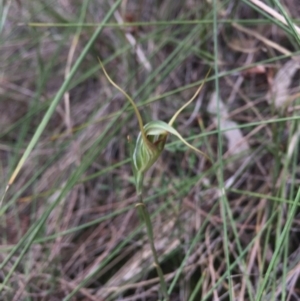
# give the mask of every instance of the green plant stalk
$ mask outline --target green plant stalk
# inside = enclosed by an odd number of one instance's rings
[[[182,25],[196,25],[200,24],[204,25],[213,23],[212,19],[194,20],[188,20],[177,20],[160,21],[138,22],[125,22],[120,24],[118,23],[106,23],[105,27],[119,28],[122,27],[140,27],[159,26]],[[79,27],[98,27],[99,23],[62,23],[59,22],[51,23],[30,22],[23,24],[32,27],[39,27],[37,28],[46,27],[48,28],[53,27],[59,28],[64,27],[74,28]],[[269,24],[271,21],[260,18],[262,19],[237,19],[225,19],[217,21],[222,24],[226,24],[234,22],[241,24],[251,25],[254,24]],[[295,24],[299,24],[299,19],[291,19]],[[250,6],[248,2],[244,1],[246,3]],[[265,12],[264,16],[268,16]]]
[[[160,282],[162,292],[164,296],[165,300],[169,300],[168,292],[167,291],[167,286],[164,277],[163,272],[160,266],[157,253],[155,246],[154,241],[153,229],[150,216],[146,206],[144,202],[143,203],[143,198],[142,191],[138,192],[138,187],[136,187],[137,194],[138,198],[138,201],[135,206],[137,208],[140,218],[145,221],[146,229],[152,253],[154,260],[154,264],[158,274]],[[132,159],[134,151],[134,146],[129,136],[128,139],[130,152],[130,156]],[[133,162],[132,163],[132,167],[134,171],[134,169]]]
[[[290,28],[295,39],[300,46],[300,36],[297,31],[293,22],[281,4],[278,0],[273,0],[274,4],[277,6],[284,17]]]
[[[201,289],[201,287],[205,279],[206,275],[206,271],[204,271],[199,279],[199,280],[196,285],[196,286],[191,295],[188,301],[194,301],[196,298],[197,292],[198,294]]]
[[[144,204],[142,195],[141,193],[138,197],[139,201],[136,205],[137,210],[138,209],[140,216],[142,216],[144,220],[146,227],[148,237],[152,253],[154,260],[154,265],[157,271],[159,278],[163,295],[166,300],[169,300],[167,289],[166,281],[165,281],[163,272],[160,266],[157,253],[154,242],[153,229],[149,213],[145,204]]]
[[[278,243],[276,247],[270,262],[267,270],[260,286],[259,286],[257,295],[255,301],[259,301],[263,300],[263,296],[268,280],[269,282],[271,272],[275,265],[275,263],[277,259],[282,247],[283,247],[283,243],[291,227],[300,199],[300,188],[299,188],[293,204],[290,208],[288,212],[288,216],[287,220],[278,240]]]
[[[217,61],[219,51],[218,50],[218,14],[217,10],[218,6],[218,2],[215,0],[213,2],[213,30],[214,50],[214,54],[215,58],[214,62],[215,78],[215,88],[217,99],[217,119],[218,141],[218,155],[219,167],[217,173],[217,177],[219,185],[219,191],[221,192],[220,199],[220,209],[223,222],[223,234],[224,250],[226,265],[226,269],[229,275],[228,280],[228,285],[229,299],[230,301],[234,300],[233,291],[233,286],[230,267],[231,265],[229,250],[229,245],[228,230],[227,219],[230,211],[226,194],[226,189],[224,183],[224,177],[223,154],[223,150],[222,145],[223,145],[221,129],[221,111],[219,95],[220,95],[219,84],[219,78],[218,59]]]

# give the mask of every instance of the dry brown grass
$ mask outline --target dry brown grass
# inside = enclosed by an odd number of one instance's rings
[[[145,178],[148,209],[152,214],[156,245],[168,287],[180,272],[170,295],[172,300],[201,300],[255,300],[276,249],[281,246],[265,290],[264,300],[299,300],[299,209],[295,212],[288,237],[281,240],[281,234],[289,218],[299,185],[299,74],[298,45],[291,35],[250,7],[251,1],[220,1],[218,9],[218,58],[214,55],[212,22],[200,24],[145,24],[127,28],[107,26],[89,51],[33,151],[6,196],[0,210],[0,263],[16,247],[15,253],[0,271],[0,280],[12,273],[0,294],[0,300],[77,300],[157,300],[161,297],[159,281],[155,272],[146,234],[134,209],[135,193],[126,137],[138,135],[137,122],[124,97],[111,86],[99,69],[96,56],[107,62],[106,68],[115,81],[134,97],[146,120],[156,119],[167,120],[194,92],[214,60],[218,60],[222,124],[226,127],[236,127],[241,140],[232,145],[232,131],[224,132],[222,148],[223,182],[219,182],[218,174],[220,166],[218,132],[216,108],[211,108],[215,82],[209,78],[199,98],[177,119],[176,128],[196,146],[214,158],[214,165],[187,150],[179,143],[170,140],[166,150]],[[28,144],[53,98],[93,32],[94,27],[83,27],[79,33],[72,27],[45,26],[41,27],[27,26],[28,22],[77,23],[81,12],[83,1],[58,0],[47,3],[15,1],[4,1],[3,6],[7,11],[1,38],[0,60],[0,174],[2,193],[13,170]],[[140,2],[128,0],[122,3],[115,18],[133,22],[212,20],[213,7],[210,1],[158,2],[147,0]],[[90,1],[83,22],[100,23],[114,1]],[[56,204],[26,252],[22,254],[25,244],[17,245],[25,234],[32,235],[37,224],[54,202]],[[295,20],[300,14],[297,1],[287,0],[282,3]],[[224,246],[228,246],[229,262],[235,266],[229,269]],[[277,77],[279,70],[286,70],[284,80]],[[222,188],[226,188],[226,198],[222,198]],[[292,64],[293,68],[285,69],[286,64]],[[245,145],[244,152],[236,145]],[[279,102],[275,93],[281,91]]]

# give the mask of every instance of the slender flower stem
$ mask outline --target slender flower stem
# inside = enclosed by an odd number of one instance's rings
[[[178,110],[171,119],[169,123],[166,123],[160,120],[152,121],[144,125],[138,109],[133,99],[120,87],[112,80],[106,71],[100,59],[98,58],[99,62],[108,81],[124,95],[131,104],[136,114],[140,128],[140,132],[137,139],[135,147],[134,148],[130,137],[127,138],[130,145],[130,150],[132,161],[132,167],[134,175],[137,195],[139,200],[136,206],[141,216],[145,222],[155,266],[160,279],[160,283],[165,300],[169,300],[167,289],[167,287],[162,270],[159,264],[158,258],[154,243],[153,231],[150,216],[144,203],[142,195],[143,185],[143,178],[145,173],[157,160],[164,148],[168,134],[172,134],[176,136],[187,146],[194,151],[203,155],[210,161],[212,160],[204,153],[187,142],[172,125],[182,110],[184,110],[197,96],[201,90],[204,83],[209,74],[210,70],[207,74],[201,86],[197,90],[191,99]]]
[[[143,201],[142,193],[138,195],[139,201],[136,205],[137,208],[140,214],[143,218],[145,222],[150,245],[154,260],[154,265],[157,271],[160,281],[162,292],[164,296],[165,300],[169,300],[169,297],[167,291],[167,286],[165,281],[163,272],[160,266],[156,249],[154,244],[154,240],[152,224],[151,222],[149,213],[145,204]]]

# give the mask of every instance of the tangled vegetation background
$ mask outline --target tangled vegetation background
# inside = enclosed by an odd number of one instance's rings
[[[169,121],[176,111],[193,96],[211,67],[211,71],[200,94],[178,117],[173,125],[188,142],[211,158],[212,162],[188,148],[180,141],[169,136],[163,152],[144,177],[144,201],[151,216],[155,244],[170,300],[237,300],[242,301],[281,300],[300,301],[299,280],[300,269],[299,150],[300,8],[297,0],[242,0],[181,1],[127,0],[61,0],[37,1],[1,0],[0,5],[0,160],[1,197],[10,185],[0,207],[0,300],[11,301],[163,300],[160,282],[155,269],[146,229],[135,209],[136,195],[127,137],[137,138],[139,131],[138,121],[128,101],[105,77],[98,62],[99,57],[112,79],[134,99],[146,123],[152,120]]]

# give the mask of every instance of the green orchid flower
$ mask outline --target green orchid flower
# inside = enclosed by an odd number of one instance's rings
[[[196,152],[201,154],[208,158],[211,161],[205,154],[187,142],[172,126],[177,117],[183,109],[185,109],[196,97],[200,91],[209,73],[207,74],[205,79],[192,98],[177,111],[168,123],[158,120],[150,122],[144,125],[138,109],[132,98],[109,77],[102,63],[99,58],[100,63],[105,75],[111,84],[119,90],[128,100],[131,104],[134,110],[138,120],[140,131],[134,149],[131,154],[132,158],[132,166],[136,184],[136,188],[138,199],[136,206],[141,216],[145,222],[148,236],[154,260],[154,265],[157,271],[160,280],[161,288],[166,301],[170,300],[167,290],[167,287],[163,272],[160,266],[158,256],[155,248],[154,241],[153,228],[151,222],[149,213],[143,200],[142,192],[143,184],[143,178],[145,173],[157,160],[164,148],[168,134],[172,134],[179,138],[183,143]]]
[[[168,134],[172,134],[182,141],[186,145],[191,149],[200,154],[203,155],[210,160],[208,156],[187,142],[176,129],[172,127],[173,124],[180,112],[186,108],[197,96],[201,90],[209,72],[207,74],[204,81],[194,94],[192,98],[177,111],[168,123],[159,120],[151,121],[144,125],[139,111],[134,101],[125,91],[114,82],[107,73],[102,63],[99,58],[100,63],[105,75],[111,84],[119,90],[128,100],[131,104],[137,117],[140,129],[140,132],[138,136],[132,156],[132,161],[133,171],[135,179],[137,192],[138,195],[142,195],[143,179],[145,173],[157,160],[164,148]]]

